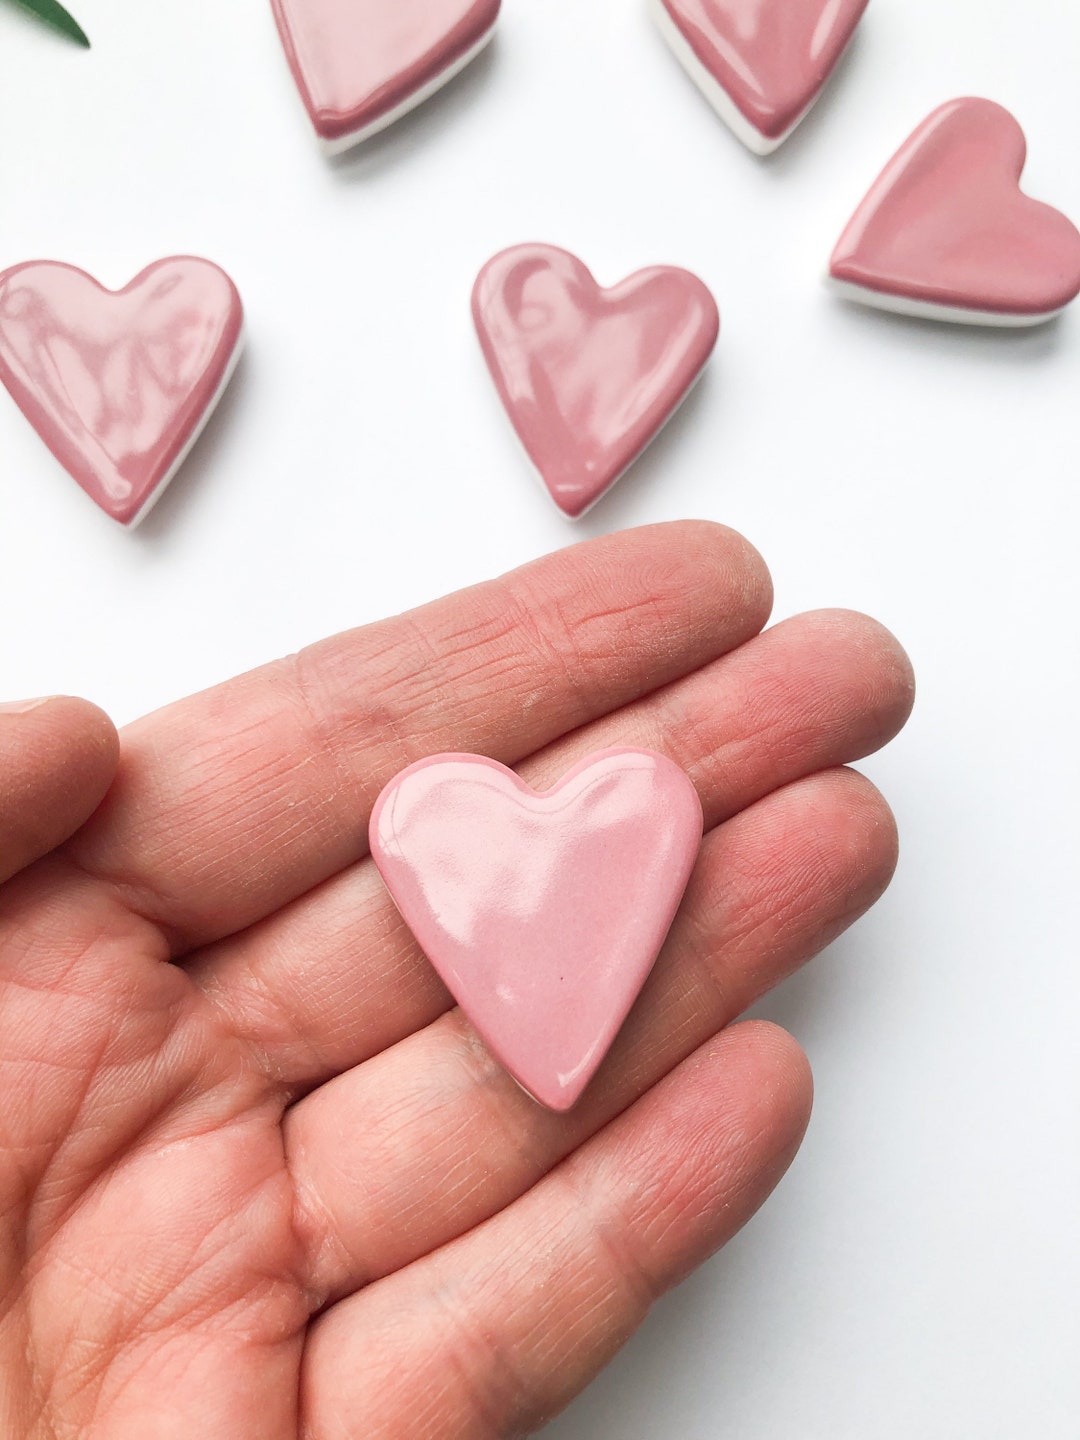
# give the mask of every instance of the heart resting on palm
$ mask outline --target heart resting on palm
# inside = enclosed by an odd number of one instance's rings
[[[702,809],[694,788],[676,765],[656,753],[618,748],[587,757],[547,792],[537,793],[506,767],[476,756],[450,755],[421,760],[392,781],[376,802],[369,829],[371,854],[399,909],[455,1000],[489,1048],[527,1092],[554,1110],[569,1110],[581,1097],[653,966],[685,890],[701,840]]]
[[[911,706],[911,670],[895,641],[870,619],[841,611],[809,614],[767,628],[770,580],[756,552],[724,528],[690,521],[595,540],[397,619],[340,636],[115,732],[87,702],[59,699],[0,711],[0,1433],[6,1438],[305,1440],[474,1440],[529,1431],[564,1406],[629,1335],[654,1299],[733,1234],[770,1192],[797,1148],[810,1111],[810,1074],[795,1041],[769,1024],[735,1021],[750,1004],[842,931],[882,893],[895,861],[895,832],[884,800],[846,764],[887,742]],[[537,1106],[491,1057],[417,947],[365,850],[366,826],[380,791],[402,768],[443,750],[490,755],[537,792],[552,791],[586,755],[626,747],[660,752],[686,772],[701,802],[706,837],[665,946],[618,1038],[579,1103],[564,1115]]]

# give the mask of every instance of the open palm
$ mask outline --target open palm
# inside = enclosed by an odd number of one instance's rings
[[[795,1153],[809,1114],[811,1081],[799,1047],[774,1026],[730,1021],[867,908],[889,881],[896,844],[890,813],[871,784],[840,766],[879,747],[902,725],[912,699],[909,666],[894,640],[871,620],[841,611],[804,616],[761,633],[771,604],[768,574],[746,542],[718,526],[685,522],[590,542],[413,613],[326,642],[115,732],[94,706],[68,699],[0,713],[0,1132],[0,1435],[115,1440],[379,1440],[384,1437],[479,1440],[529,1431],[565,1404],[630,1335],[655,1297],[726,1240],[760,1204]],[[546,786],[588,751],[616,743],[659,748],[685,767],[703,799],[707,833],[690,889],[659,962],[615,1047],[581,1104],[567,1117],[541,1111],[487,1056],[401,923],[366,853],[366,820],[380,788],[406,763],[443,749],[487,753]]]

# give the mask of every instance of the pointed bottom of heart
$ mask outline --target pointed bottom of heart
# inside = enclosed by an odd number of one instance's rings
[[[521,455],[539,487],[563,517],[572,521],[583,520],[638,463],[654,443],[671,424],[704,378],[704,367],[694,375],[687,387],[675,402],[670,412],[663,420],[656,431],[614,476],[602,482],[602,486],[583,505],[577,497],[564,502],[546,478],[522,442],[515,428],[514,433]]]
[[[147,517],[187,459],[211,418],[229,385],[241,357],[246,338],[245,331],[241,329],[218,386],[169,468],[148,495],[143,505],[130,520],[122,522],[127,529],[134,529]]]
[[[1027,328],[1048,322],[1063,314],[1066,307],[1060,307],[1048,312],[1022,314],[1013,312],[1001,312],[945,305],[898,295],[830,277],[827,280],[828,287],[837,296],[847,301],[914,318],[934,320],[939,322],[998,328]]]
[[[677,60],[720,118],[742,144],[753,153],[761,157],[768,156],[783,145],[807,116],[818,99],[816,95],[789,126],[776,136],[768,136],[754,126],[699,58],[683,33],[672,19],[662,0],[650,0],[651,13],[656,26]]]
[[[497,26],[493,24],[474,45],[451,64],[391,109],[355,130],[336,137],[320,136],[320,147],[327,157],[339,156],[381,133],[430,99],[470,65],[494,39]]]

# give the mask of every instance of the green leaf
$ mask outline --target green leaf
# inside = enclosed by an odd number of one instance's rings
[[[57,0],[14,0],[23,8],[31,12],[44,22],[82,46],[90,49],[90,41],[78,23]]]

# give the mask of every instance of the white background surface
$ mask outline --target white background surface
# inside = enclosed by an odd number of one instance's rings
[[[743,528],[774,568],[778,616],[829,603],[866,609],[891,625],[912,651],[922,688],[916,716],[902,740],[865,767],[894,802],[906,849],[895,887],[874,914],[763,1009],[800,1037],[817,1071],[817,1111],[803,1153],[775,1198],[727,1252],[663,1304],[617,1363],[550,1432],[555,1439],[1076,1440],[1080,1407],[1080,967],[1077,963],[1080,311],[1033,333],[966,332],[850,309],[826,295],[819,279],[833,241],[882,162],[933,106],[960,93],[986,94],[1012,108],[1029,134],[1028,189],[1080,217],[1080,7],[1070,0],[873,0],[856,43],[816,113],[772,160],[754,160],[727,135],[659,42],[637,0],[507,0],[496,45],[453,88],[349,161],[322,160],[286,72],[266,0],[77,0],[96,49],[87,56],[0,7],[0,263],[63,257],[116,286],[162,254],[202,252],[231,270],[247,302],[249,349],[230,392],[191,460],[141,531],[128,535],[98,513],[58,468],[4,395],[0,397],[0,690],[11,697],[72,690],[100,701],[121,720],[336,629],[398,610],[591,533],[693,514]],[[654,261],[688,265],[716,290],[726,329],[707,379],[648,457],[576,531],[549,506],[524,468],[480,362],[466,307],[474,272],[499,247],[532,238],[574,248],[606,283]]]

